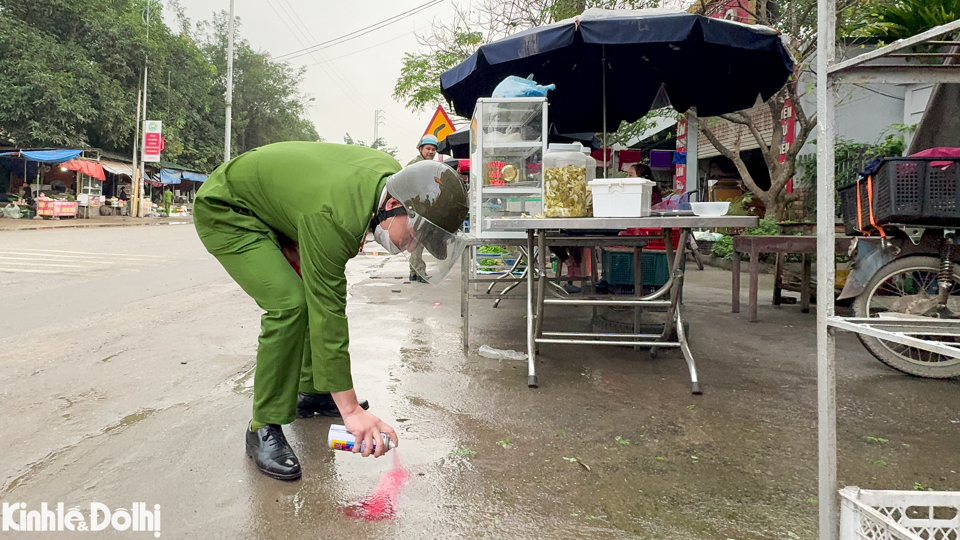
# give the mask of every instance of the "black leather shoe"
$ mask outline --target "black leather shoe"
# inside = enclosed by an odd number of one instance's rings
[[[297,418],[309,418],[317,416],[336,417],[342,417],[331,395],[327,393],[312,394],[302,393],[298,393],[297,408]],[[367,400],[359,400],[360,407],[365,410],[369,409],[369,404]]]
[[[267,476],[277,479],[290,481],[300,479],[302,474],[299,460],[285,438],[281,426],[277,425],[266,425],[255,432],[251,431],[248,426],[246,436],[246,454],[253,459],[258,470]]]

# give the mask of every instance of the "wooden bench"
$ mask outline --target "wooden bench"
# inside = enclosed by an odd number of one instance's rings
[[[748,253],[750,258],[748,268],[750,276],[749,301],[749,322],[758,322],[757,310],[759,271],[759,254],[764,253],[777,253],[777,267],[774,290],[773,305],[780,305],[782,294],[781,282],[785,255],[789,253],[802,254],[801,303],[802,312],[806,313],[810,312],[811,280],[811,255],[817,252],[817,236],[740,236],[733,237],[732,293],[732,313],[740,313],[740,266],[742,253]],[[835,247],[837,253],[847,253],[853,237],[837,236]]]

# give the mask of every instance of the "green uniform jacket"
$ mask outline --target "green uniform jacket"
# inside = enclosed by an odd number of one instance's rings
[[[163,196],[163,202],[166,204],[171,204],[173,201],[174,196],[172,190],[165,190]]]
[[[408,166],[418,162],[420,161],[424,161],[426,159],[422,157],[424,156],[418,154],[418,156],[411,160],[407,163]]]
[[[350,371],[348,325],[346,315],[346,288],[345,267],[348,260],[357,255],[376,209],[387,178],[401,169],[399,163],[386,153],[362,146],[304,142],[285,142],[265,146],[246,153],[219,167],[202,186],[194,204],[205,207],[202,220],[196,222],[198,232],[210,252],[215,254],[240,252],[267,236],[277,242],[280,234],[299,243],[301,267],[309,320],[309,334],[317,388],[329,391],[344,391],[353,387]]]

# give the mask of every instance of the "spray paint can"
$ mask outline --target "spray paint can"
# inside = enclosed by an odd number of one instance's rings
[[[344,426],[335,424],[330,426],[328,434],[328,446],[332,449],[336,450],[353,451],[356,443],[356,439],[354,435],[349,432]],[[395,447],[388,434],[381,432],[381,437],[385,449],[384,453]],[[361,453],[365,450],[361,443]],[[375,440],[375,449],[377,444]]]

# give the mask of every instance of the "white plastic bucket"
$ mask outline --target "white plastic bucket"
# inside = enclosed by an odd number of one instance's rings
[[[593,209],[595,217],[642,217],[649,216],[651,212],[651,201],[654,183],[650,180],[639,178],[615,178],[611,179],[598,179],[591,181],[589,185],[593,195]]]

